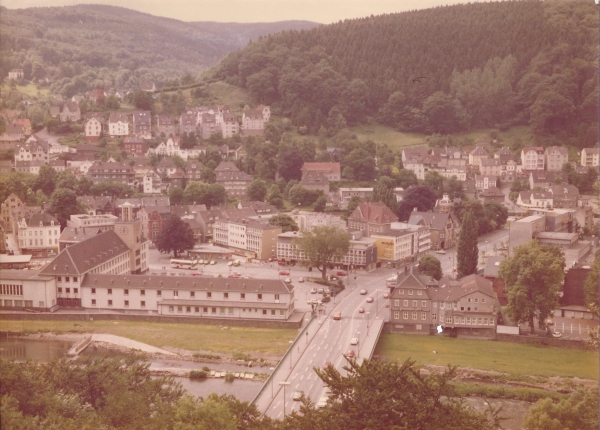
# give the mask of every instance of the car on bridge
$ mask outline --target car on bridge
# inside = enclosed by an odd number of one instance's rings
[[[361,295],[365,295],[367,294],[367,290],[363,289],[361,291],[360,289],[360,293]]]
[[[297,401],[299,401],[300,400],[303,393],[299,391],[297,391],[293,393],[292,400]]]
[[[365,311],[364,307],[359,307],[358,312],[360,313],[364,313]]]
[[[285,276],[289,276],[290,274],[290,272],[285,270],[281,270],[280,272],[279,270],[279,275]]]
[[[352,338],[350,342],[350,345],[357,345],[358,343],[358,338]]]
[[[352,349],[351,349],[346,352],[345,357],[349,358],[353,358],[355,354],[355,351]]]
[[[335,311],[332,318],[334,319],[332,320],[341,320],[342,315],[341,312],[342,311]]]
[[[373,297],[368,297],[366,300],[367,303],[373,303],[374,301]]]

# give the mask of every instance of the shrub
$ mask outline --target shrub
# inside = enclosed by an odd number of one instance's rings
[[[193,370],[189,372],[188,377],[191,379],[205,379],[208,377],[208,373],[205,371],[203,371]]]
[[[225,377],[225,381],[228,382],[233,382],[234,380],[234,375],[231,373],[227,373]]]

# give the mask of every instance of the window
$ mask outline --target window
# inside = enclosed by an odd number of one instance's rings
[[[395,301],[394,299],[394,306],[397,307],[399,306],[399,303],[400,301],[396,299]]]
[[[446,319],[446,323],[452,323],[452,318],[451,316],[447,316]]]
[[[140,305],[143,309],[144,307],[145,309],[146,303],[145,301],[141,301],[140,304]]]
[[[186,307],[186,312],[189,313],[191,312],[191,307],[189,306]]]
[[[225,292],[224,294],[224,298],[227,299],[229,298],[229,293]]]
[[[129,290],[128,289],[124,289],[124,295],[129,295]]]
[[[196,312],[194,313],[199,313],[200,309],[200,307],[196,306],[194,311]]]
[[[469,298],[468,297],[467,302],[471,302],[471,300],[473,299]]]
[[[275,315],[275,310],[271,310],[271,315]]]
[[[96,289],[94,288],[91,289],[91,294],[96,294]]]
[[[66,276],[65,278],[65,282],[70,282],[70,277]]]
[[[73,277],[73,282],[78,282],[78,278],[77,277]]]
[[[62,277],[60,276],[58,276],[57,279],[58,282],[62,282]]]
[[[470,317],[466,317],[466,324],[471,325],[471,319]]]
[[[262,314],[265,315],[267,314],[267,310],[262,310]]]
[[[481,300],[481,303],[485,303],[486,301],[485,297],[484,299],[483,297]]]
[[[421,303],[421,307],[424,308],[426,307],[426,301],[423,300]]]
[[[129,306],[129,301],[127,300],[124,301],[124,306],[127,307]]]
[[[403,302],[403,306],[406,307],[408,307],[408,302],[409,302],[408,300],[404,300]]]
[[[474,307],[474,311],[477,312],[478,311],[478,307]]]
[[[207,298],[212,298],[212,292],[207,292]]]
[[[471,307],[467,307],[467,311],[471,311]]]
[[[169,306],[169,312],[172,312],[170,313],[174,312],[174,306]]]
[[[408,290],[408,295],[413,295],[413,290]]]
[[[216,314],[216,307],[212,307],[211,309],[211,313],[214,314]]]
[[[107,292],[107,294],[112,294],[112,290],[110,287]]]
[[[482,325],[482,317],[480,317],[476,320],[478,320],[478,325]]]
[[[65,291],[68,295],[70,292],[70,288],[65,288]]]
[[[181,306],[177,306],[177,311],[178,313],[182,313],[183,311],[183,307]]]
[[[258,299],[258,300],[262,300],[262,295],[260,292],[258,295],[257,293]]]
[[[421,324],[417,324],[416,326],[416,330],[422,330],[422,326]]]
[[[178,291],[173,291],[173,296],[174,298],[178,297]]]
[[[62,287],[58,287],[58,289],[57,287],[58,293],[62,293]]]
[[[417,312],[412,312],[412,319],[415,320],[417,319]]]
[[[408,313],[409,312],[405,311],[403,313],[403,319],[406,319],[404,320],[408,319]]]
[[[418,304],[417,300],[413,300],[412,303],[412,307],[417,307],[417,302]]]
[[[91,305],[94,306],[96,305],[96,299],[92,299],[91,301]]]
[[[404,290],[402,289],[400,289],[399,292],[400,295],[403,295],[404,294]]]
[[[418,290],[417,293],[417,295],[422,295],[422,290]]]
[[[478,298],[475,298],[474,301],[476,303],[478,303]]]
[[[112,306],[113,305],[113,301],[112,300],[108,300],[108,306]]]
[[[157,296],[160,297],[162,296],[162,291],[161,290],[157,290]]]
[[[432,321],[436,321],[437,319],[437,314],[433,313],[432,312],[431,317]]]
[[[460,310],[463,311],[464,311],[464,307],[460,307]]]
[[[422,320],[426,320],[426,312],[422,312],[421,314],[421,318]]]
[[[245,299],[246,298],[245,293],[241,293],[241,299]]]
[[[141,289],[143,290],[140,290],[140,294],[141,296],[145,296],[145,290]]]
[[[74,288],[73,290],[74,294],[78,294],[78,288]]]
[[[400,312],[398,311],[394,311],[394,319],[399,319],[400,317]]]
[[[191,291],[190,293],[190,297],[193,298],[195,298],[195,291]]]

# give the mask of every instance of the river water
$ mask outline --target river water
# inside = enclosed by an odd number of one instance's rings
[[[0,343],[0,357],[5,359],[26,360],[30,359],[43,362],[47,362],[66,357],[66,354],[72,345],[69,341],[41,340],[33,340],[18,338],[1,338]],[[237,379],[232,382],[227,382],[222,378],[208,378],[204,380],[193,380],[183,377],[175,377],[175,380],[181,383],[183,387],[188,393],[198,397],[205,397],[212,393],[220,395],[226,394],[233,395],[241,401],[251,401],[256,395],[264,382]],[[250,367],[233,364],[209,364],[187,361],[183,361],[168,359],[151,359],[150,364],[150,370],[174,369],[189,370],[200,370],[205,366],[216,371],[247,372],[270,373],[270,369],[266,367],[262,368]],[[97,348],[92,345],[82,352],[81,357],[122,356],[121,352]]]

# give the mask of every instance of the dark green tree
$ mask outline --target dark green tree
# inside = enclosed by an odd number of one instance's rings
[[[317,212],[324,212],[326,207],[327,201],[326,197],[324,195],[320,195],[316,200],[314,204],[314,211]]]
[[[465,276],[476,273],[477,271],[479,252],[477,244],[477,223],[471,211],[467,211],[463,219],[461,227],[461,232],[457,247],[457,276],[459,279]]]
[[[562,252],[559,248],[547,245],[540,245],[535,239],[527,243],[514,248],[512,255],[501,262],[499,269],[499,276],[504,282],[508,300],[507,313],[516,324],[528,323],[531,329],[531,334],[535,333],[534,320],[538,319],[538,326],[542,329],[546,329],[546,320],[551,313],[558,305],[558,294],[563,286],[565,262]]]
[[[297,231],[299,230],[298,226],[294,220],[290,216],[286,214],[279,214],[270,218],[269,219],[269,224],[282,227],[282,232]]]
[[[49,197],[54,191],[56,186],[57,177],[57,173],[55,169],[48,165],[44,165],[39,168],[39,173],[33,185],[33,191],[40,190]]]
[[[426,253],[419,261],[419,271],[422,273],[430,276],[437,280],[441,279],[443,274],[440,261],[435,257]]]
[[[437,199],[435,192],[425,185],[418,185],[405,190],[403,199],[398,205],[398,216],[401,221],[408,221],[410,214],[416,207],[418,211],[424,212],[431,211],[435,206]]]
[[[267,193],[267,187],[264,181],[260,180],[254,180],[247,188],[246,193],[247,197],[252,201],[264,201]]]
[[[78,201],[77,198],[77,194],[72,190],[64,188],[55,190],[50,198],[50,212],[54,214],[63,228],[66,226],[67,220],[70,220],[70,216],[76,214],[84,213],[84,209]]]
[[[169,200],[171,205],[179,205],[183,203],[184,197],[184,191],[182,188],[178,187],[174,187],[170,190],[169,195]]]
[[[275,185],[272,185],[268,192],[266,196],[266,201],[270,204],[280,209],[283,208],[284,204],[283,196],[278,186],[274,184]]]
[[[405,191],[411,186],[418,185],[418,180],[414,172],[410,170],[401,168],[396,176],[397,183],[399,187],[402,187]]]
[[[531,430],[562,430],[566,429],[595,430],[599,428],[598,397],[598,388],[586,390],[581,390],[574,392],[567,397],[556,402],[549,398],[539,400],[530,408],[525,417],[524,428]]]
[[[347,232],[336,227],[328,226],[319,226],[310,231],[306,231],[300,236],[294,240],[295,245],[303,251],[310,265],[317,268],[322,273],[322,279],[326,279],[328,265],[341,258],[348,252],[350,245],[349,237]]]
[[[362,203],[362,199],[358,196],[352,196],[348,203],[345,213],[345,218],[347,219],[358,206]]]
[[[423,184],[429,187],[436,194],[438,198],[441,198],[444,192],[444,178],[436,171],[431,171],[427,172],[424,179]]]
[[[164,223],[155,240],[155,244],[160,252],[173,253],[175,258],[177,258],[179,253],[193,248],[195,244],[194,236],[190,227],[182,219],[175,215],[171,215]]]
[[[281,159],[279,165],[279,175],[287,181],[294,179],[295,180],[300,180],[302,177],[302,166],[304,162],[302,155],[298,150],[292,150],[282,154]]]
[[[385,204],[392,212],[396,213],[398,204],[393,185],[390,181],[382,181],[380,177],[380,181],[377,183],[373,189],[373,193],[371,199],[372,202],[381,202]]]
[[[153,109],[153,100],[151,95],[145,91],[141,90],[137,90],[133,95],[133,100],[134,106],[138,109],[150,111]]]

